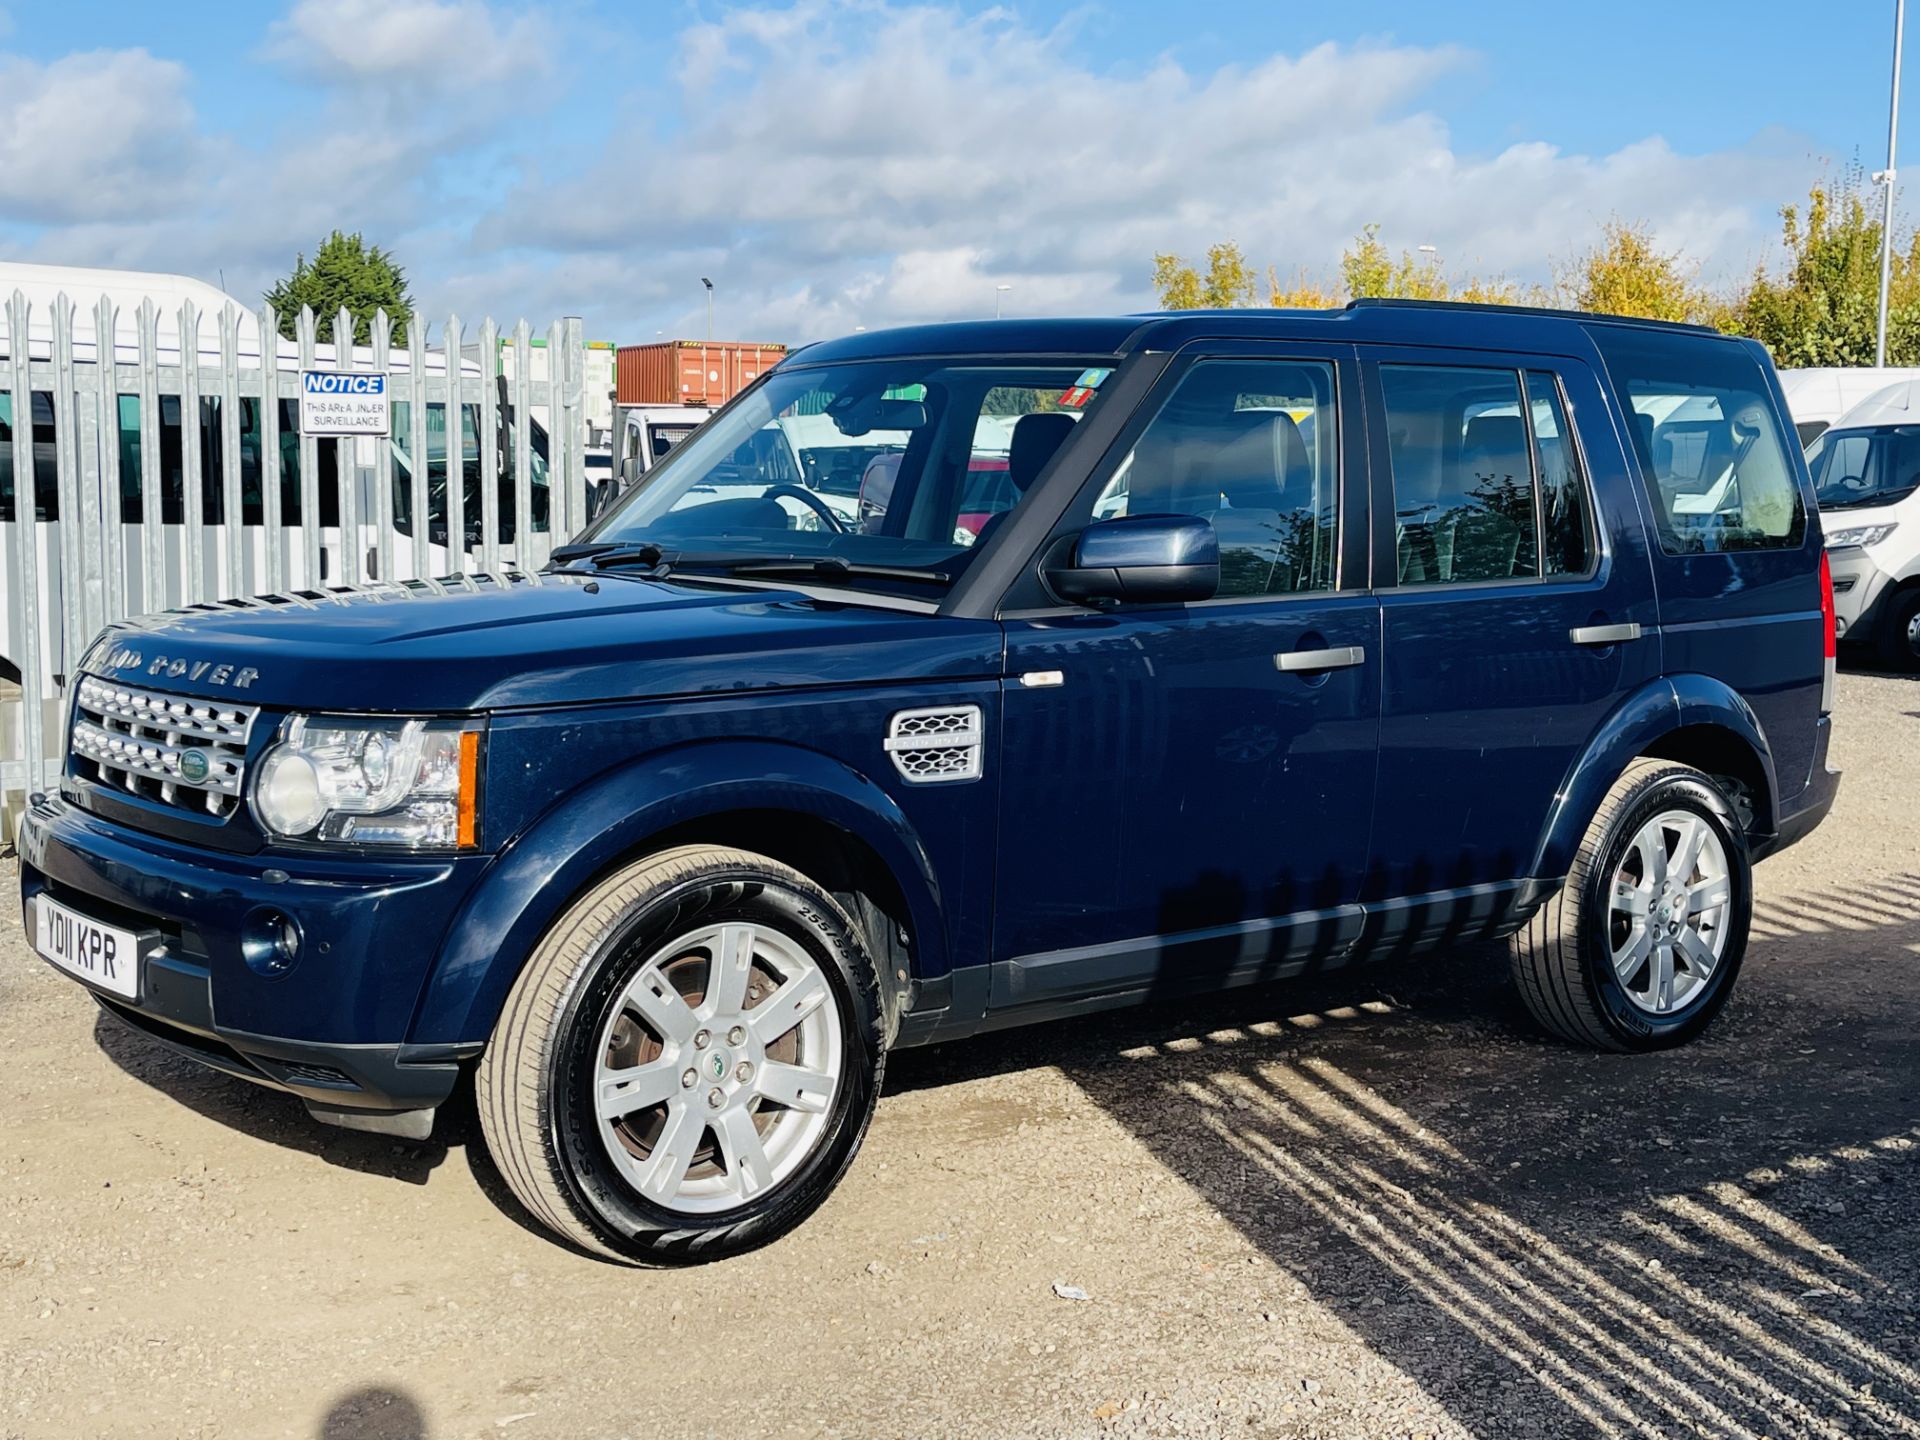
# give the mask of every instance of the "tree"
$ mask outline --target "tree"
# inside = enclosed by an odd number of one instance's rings
[[[1379,238],[1379,224],[1368,224],[1340,258],[1342,282],[1350,296],[1427,300],[1452,300],[1471,303],[1521,304],[1539,303],[1539,296],[1504,277],[1467,276],[1457,283],[1450,281],[1436,256],[1418,257],[1403,249],[1396,258]]]
[[[1366,225],[1350,247],[1341,255],[1340,268],[1343,282],[1349,295],[1355,298],[1395,298],[1437,300],[1448,298],[1448,286],[1436,261],[1420,261],[1404,249],[1396,261],[1379,237],[1380,225],[1374,223]]]
[[[1179,256],[1171,253],[1156,254],[1153,281],[1163,309],[1233,308],[1253,304],[1256,292],[1255,277],[1238,245],[1229,241],[1210,246],[1207,253],[1207,269],[1204,276]]]
[[[1781,211],[1788,261],[1784,274],[1776,278],[1760,268],[1744,293],[1729,303],[1723,326],[1761,340],[1779,366],[1870,366],[1875,356],[1882,226],[1872,213],[1858,168],[1848,171],[1838,183],[1811,186],[1803,222],[1799,206],[1787,205]],[[1912,365],[1920,355],[1920,236],[1911,236],[1895,251],[1889,294],[1888,359],[1891,364]]]
[[[1573,308],[1598,313],[1673,321],[1692,320],[1706,311],[1708,301],[1695,287],[1679,252],[1658,251],[1645,224],[1614,218],[1604,224],[1601,241],[1561,276],[1560,287]]]
[[[1270,266],[1267,273],[1269,295],[1268,303],[1271,308],[1324,309],[1338,308],[1345,302],[1336,290],[1311,277],[1303,270],[1296,271],[1290,284],[1283,288],[1275,268]]]
[[[1379,225],[1369,224],[1341,256],[1338,282],[1330,282],[1300,267],[1284,285],[1275,266],[1266,268],[1266,304],[1274,308],[1319,309],[1338,308],[1351,297],[1382,297],[1509,304],[1545,304],[1545,292],[1501,277],[1466,276],[1457,283],[1449,280],[1436,259],[1402,251],[1396,257],[1379,238]],[[1248,306],[1256,303],[1256,280],[1239,246],[1226,242],[1210,247],[1205,274],[1173,253],[1155,255],[1154,283],[1163,307],[1170,310]]]
[[[344,306],[354,318],[353,344],[367,344],[370,340],[372,315],[383,308],[393,322],[392,339],[403,344],[412,303],[404,272],[387,250],[367,245],[359,232],[348,235],[336,230],[321,243],[311,263],[302,252],[291,273],[266,293],[265,300],[275,308],[282,336],[295,339],[297,314],[304,305],[312,308],[316,321],[316,340],[332,343],[335,315]]]

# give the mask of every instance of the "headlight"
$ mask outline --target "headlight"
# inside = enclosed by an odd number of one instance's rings
[[[1859,546],[1870,547],[1881,543],[1893,535],[1898,528],[1897,523],[1885,523],[1876,525],[1844,529],[1826,533],[1825,542],[1828,547]]]
[[[278,838],[428,850],[468,848],[477,844],[479,729],[473,723],[407,718],[389,719],[295,716],[286,723],[279,739],[263,756],[252,789],[253,812],[264,830]]]

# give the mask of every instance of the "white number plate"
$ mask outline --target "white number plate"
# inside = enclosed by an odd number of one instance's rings
[[[61,969],[129,1000],[138,999],[140,940],[134,933],[106,926],[42,895],[35,898],[36,949],[42,956]]]

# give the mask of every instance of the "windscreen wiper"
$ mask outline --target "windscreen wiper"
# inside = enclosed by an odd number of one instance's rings
[[[726,566],[729,573],[740,575],[791,576],[838,580],[853,578],[880,579],[949,586],[954,579],[950,572],[847,560],[836,556],[810,558],[794,557],[790,558],[745,560]]]

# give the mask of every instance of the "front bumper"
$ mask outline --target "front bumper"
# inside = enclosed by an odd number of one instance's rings
[[[459,1063],[479,1047],[407,1044],[410,1022],[442,937],[484,862],[477,857],[411,858],[240,856],[185,846],[102,820],[57,797],[38,797],[25,813],[19,849],[23,916],[41,894],[150,940],[134,1002],[96,989],[94,998],[118,1019],[202,1064],[300,1096],[314,1110],[380,1115],[429,1109],[447,1098],[458,1079]],[[301,935],[300,957],[281,973],[262,973],[249,964],[241,938],[250,918],[268,909],[292,918]]]
[[[1847,546],[1827,551],[1833,581],[1837,638],[1845,642],[1871,644],[1881,603],[1891,589],[1894,578],[1879,566],[1864,547]]]

